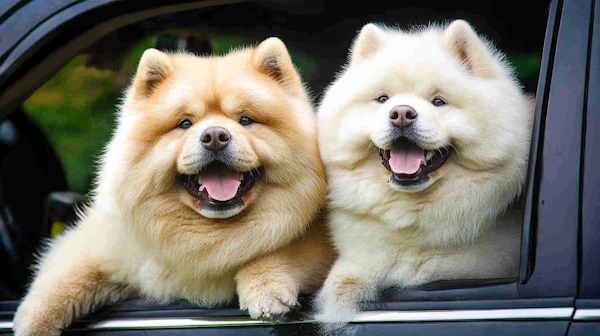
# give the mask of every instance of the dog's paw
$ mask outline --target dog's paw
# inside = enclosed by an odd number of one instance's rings
[[[330,295],[324,294],[320,292],[316,299],[317,311],[314,316],[315,320],[319,322],[335,325],[343,325],[353,320],[358,313],[359,303],[342,296]]]
[[[42,304],[29,299],[24,301],[17,310],[13,319],[13,331],[16,336],[49,336],[60,335],[61,331],[62,322],[46,309],[44,309]]]
[[[316,313],[314,317],[319,322],[330,324],[332,326],[341,326],[352,321],[359,311],[359,305],[361,300],[365,295],[364,289],[359,286],[359,281],[353,278],[347,277],[329,277],[317,295],[315,301],[315,307]]]
[[[252,286],[244,290],[239,290],[240,309],[247,311],[253,319],[260,319],[268,321],[272,321],[276,320],[291,310],[297,303],[298,291],[287,284],[275,281],[276,282],[266,282],[261,285]]]
[[[315,309],[314,320],[317,322],[318,334],[324,336],[343,336],[354,335],[353,327],[348,323],[354,319],[358,312],[358,303],[348,299],[348,298],[330,291],[325,291],[323,287],[315,299]]]

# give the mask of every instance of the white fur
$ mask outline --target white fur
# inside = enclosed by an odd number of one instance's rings
[[[353,47],[349,64],[327,91],[319,107],[318,118],[320,150],[328,172],[329,194],[329,226],[340,255],[317,299],[320,320],[327,322],[343,322],[351,320],[358,308],[358,301],[375,299],[378,289],[388,287],[409,288],[436,280],[514,277],[517,273],[520,236],[520,219],[518,215],[503,214],[508,205],[517,197],[525,180],[532,110],[531,99],[523,94],[509,67],[489,44],[478,38],[464,21],[456,21],[448,27],[431,26],[408,32],[369,25],[362,30]],[[418,113],[416,142],[422,147],[430,150],[446,147],[456,149],[444,165],[430,175],[429,183],[416,191],[394,187],[389,183],[390,173],[383,166],[376,147],[389,149],[392,141],[389,112],[396,105],[411,105]],[[449,105],[438,107],[430,103],[435,96],[444,98]],[[374,100],[385,92],[391,98],[383,104]],[[455,51],[454,47],[465,49],[467,58]]]

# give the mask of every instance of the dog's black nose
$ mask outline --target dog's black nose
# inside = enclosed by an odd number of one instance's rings
[[[402,128],[410,126],[413,122],[417,118],[418,114],[415,109],[410,106],[404,105],[399,105],[392,108],[389,115],[392,123],[394,126]]]
[[[226,147],[229,143],[231,139],[231,135],[228,130],[222,127],[218,126],[214,126],[206,129],[202,134],[200,138],[202,144],[205,148],[210,150],[216,152]]]

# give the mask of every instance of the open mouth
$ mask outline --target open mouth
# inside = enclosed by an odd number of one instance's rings
[[[244,172],[240,172],[230,168],[218,161],[214,161],[204,168],[198,174],[192,175],[180,174],[179,179],[183,186],[189,194],[200,201],[200,207],[209,210],[220,212],[228,211],[244,205],[242,197],[251,190],[255,183],[262,175],[263,168],[254,169]]]
[[[400,138],[394,142],[390,150],[379,149],[379,153],[382,159],[382,162],[388,171],[392,172],[390,182],[406,187],[415,187],[428,181],[430,173],[438,169],[443,165],[450,155],[450,150],[444,147],[434,150],[427,150],[422,148],[405,138]]]

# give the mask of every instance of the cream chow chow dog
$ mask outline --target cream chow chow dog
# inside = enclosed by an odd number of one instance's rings
[[[327,91],[318,110],[320,151],[328,172],[329,194],[329,223],[334,243],[340,254],[317,298],[318,318],[326,322],[349,322],[357,311],[359,302],[375,298],[379,289],[390,287],[408,288],[438,280],[496,278],[508,278],[517,276],[520,236],[519,214],[504,211],[519,194],[525,180],[533,106],[531,98],[522,92],[509,67],[498,52],[476,34],[467,22],[458,20],[447,26],[433,26],[407,31],[396,30],[369,24],[363,27],[352,48],[348,66]]]
[[[298,293],[315,291],[321,286],[333,257],[324,228],[315,222],[326,195],[325,172],[319,155],[314,111],[285,46],[279,39],[270,38],[257,47],[235,51],[223,57],[198,57],[188,54],[168,54],[152,49],[143,54],[136,75],[122,105],[116,131],[104,154],[93,201],[76,226],[52,242],[40,260],[35,278],[14,319],[14,329],[17,335],[56,335],[78,317],[102,305],[130,296],[139,296],[163,302],[182,298],[204,306],[230,302],[237,292],[240,306],[254,318],[269,319],[287,312],[296,302]]]

